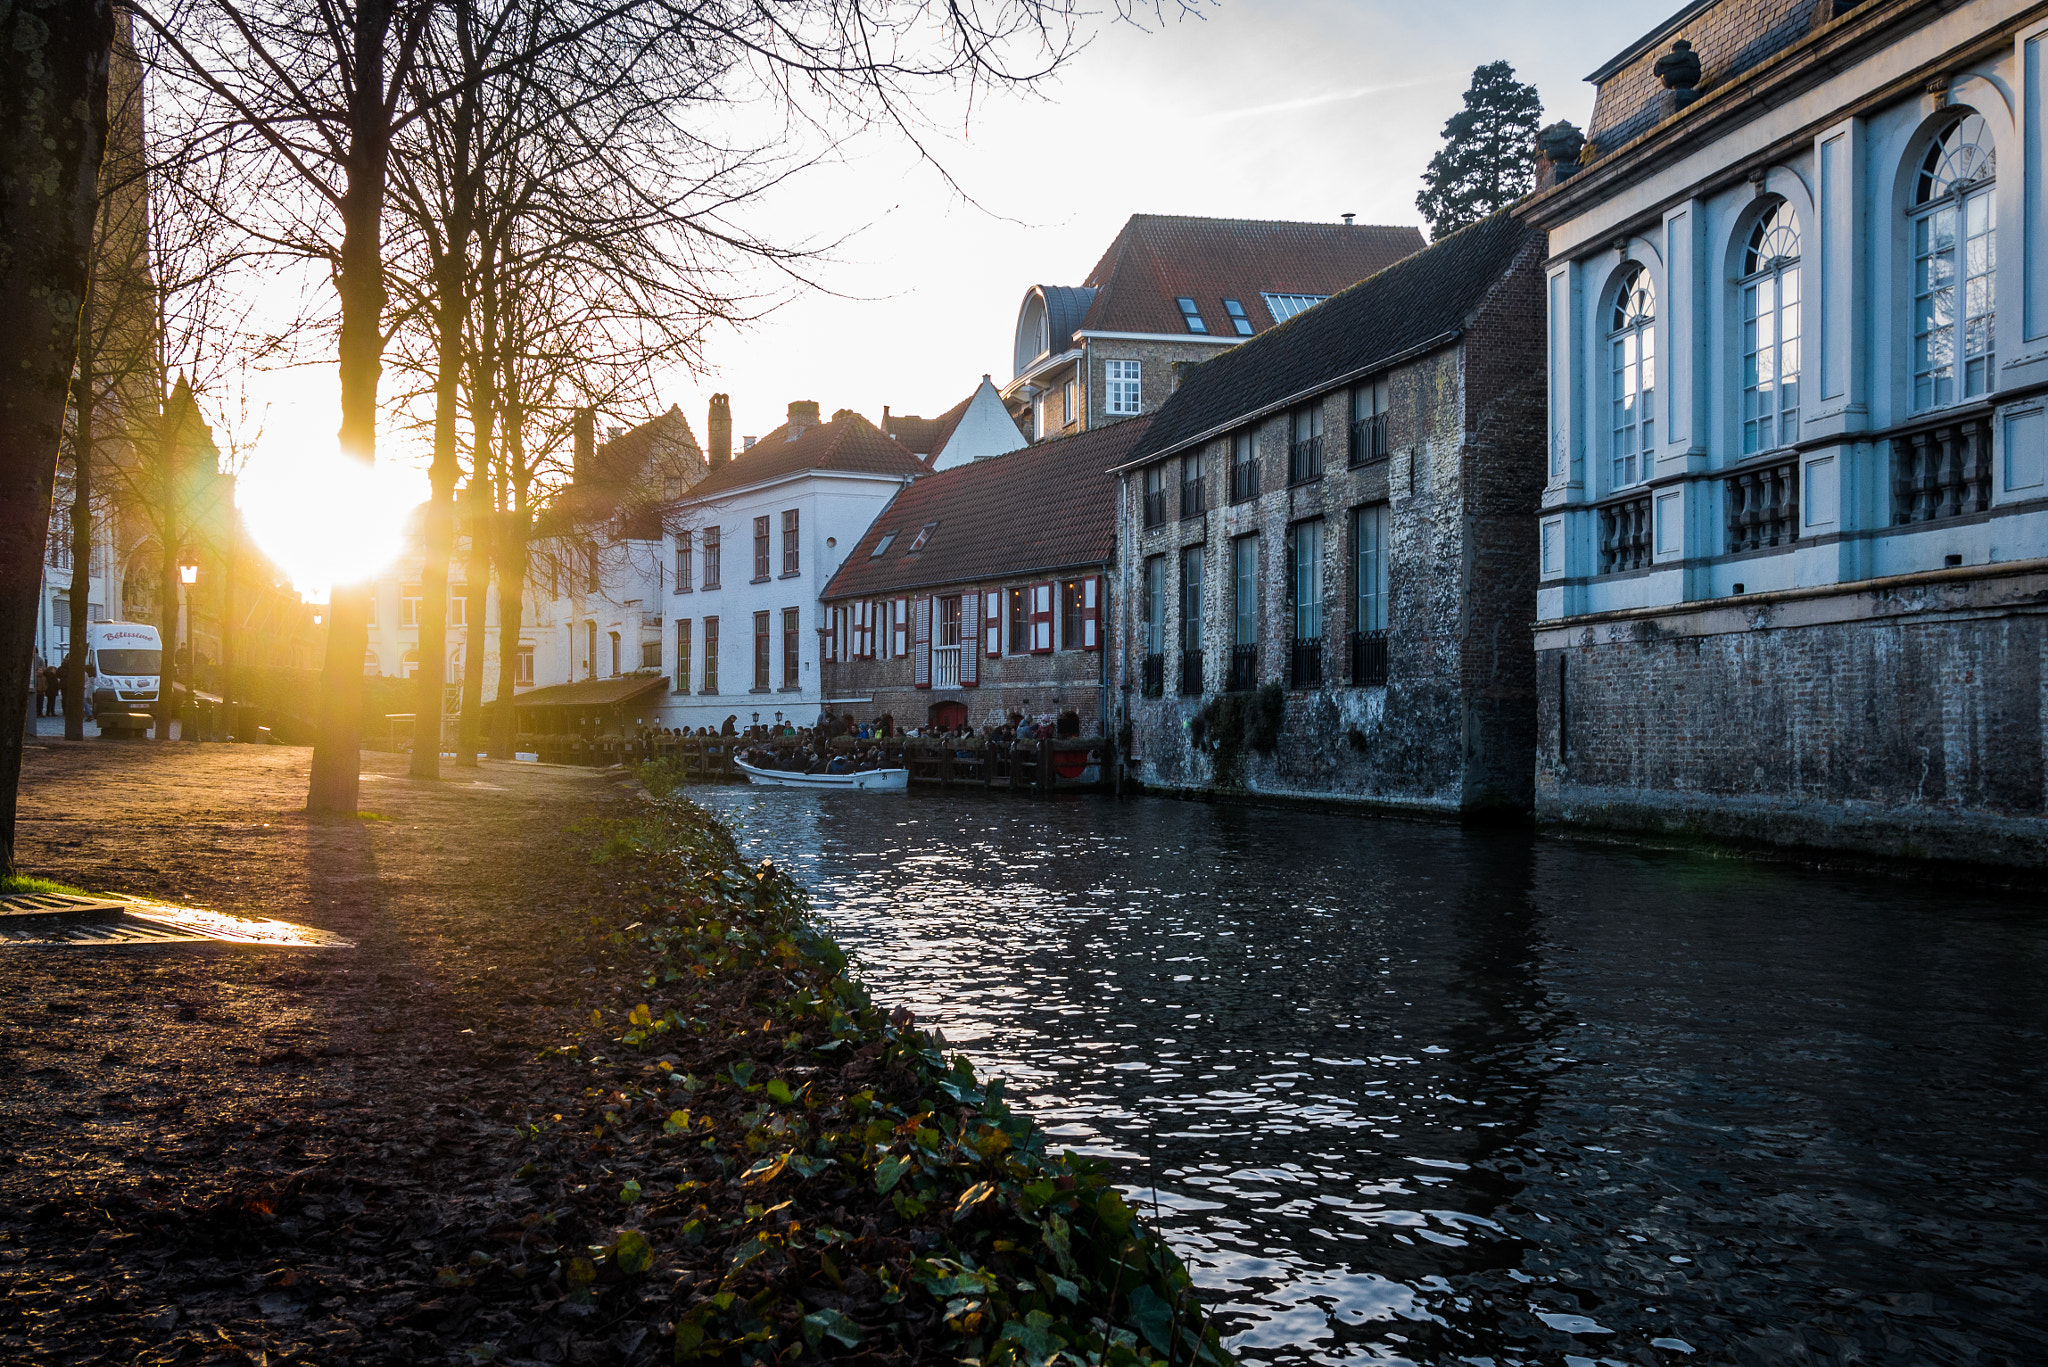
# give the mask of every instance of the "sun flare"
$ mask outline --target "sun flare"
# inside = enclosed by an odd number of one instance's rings
[[[333,584],[366,580],[390,562],[399,551],[404,515],[414,501],[409,486],[414,472],[383,462],[373,469],[342,456],[328,437],[328,449],[272,445],[253,460],[241,479],[237,499],[250,533],[262,549],[290,576],[295,587],[309,599],[325,600]]]

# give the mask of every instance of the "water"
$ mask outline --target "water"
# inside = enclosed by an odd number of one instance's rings
[[[1228,1344],[1245,1362],[1540,1364],[1650,1363],[2037,1364],[2048,1360],[2048,916],[2032,903],[1704,858],[1412,823],[1184,804],[922,793],[864,797],[731,788],[704,790],[704,803],[739,823],[746,846],[792,865],[881,1000],[909,1005],[987,1072],[1007,1078],[1067,1146],[1114,1159],[1213,1303]]]

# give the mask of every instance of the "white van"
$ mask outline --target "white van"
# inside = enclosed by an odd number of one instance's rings
[[[102,734],[145,731],[154,723],[153,711],[159,695],[162,655],[161,639],[157,627],[141,623],[101,622],[88,625],[87,683],[92,699],[92,711]]]

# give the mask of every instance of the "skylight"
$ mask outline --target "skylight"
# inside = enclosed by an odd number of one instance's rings
[[[1235,298],[1225,298],[1223,302],[1235,331],[1239,336],[1249,336],[1253,334],[1254,329],[1243,304]]]
[[[878,558],[886,552],[895,539],[897,534],[893,531],[883,534],[870,554],[870,558]]]
[[[914,553],[922,549],[935,529],[937,523],[931,523],[926,525],[919,531],[906,553]]]
[[[1176,301],[1182,313],[1189,331],[1195,333],[1208,333],[1208,328],[1195,301],[1189,297],[1179,297]]]
[[[1330,297],[1324,295],[1286,294],[1262,292],[1261,296],[1275,322],[1281,323]]]

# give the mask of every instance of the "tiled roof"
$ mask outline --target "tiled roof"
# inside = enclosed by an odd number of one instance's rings
[[[926,586],[975,582],[1107,563],[1114,549],[1116,482],[1106,471],[1122,463],[1144,434],[1150,419],[1139,418],[1049,441],[930,475],[904,488],[864,534],[823,592],[826,598],[866,597]],[[927,524],[933,529],[921,550],[909,550]],[[883,537],[895,537],[880,557],[872,554]]]
[[[706,469],[703,455],[688,422],[677,405],[669,410],[620,434],[599,446],[571,483],[559,489],[538,516],[536,526],[540,536],[561,535],[613,521],[613,533],[631,539],[660,539],[660,523],[654,507],[667,493],[671,476],[688,486]]]
[[[777,428],[694,486],[688,495],[693,499],[808,471],[860,472],[911,477],[924,472],[926,467],[915,455],[858,414],[843,409],[829,422],[808,428],[791,441],[787,424]]]
[[[1688,40],[1701,63],[1700,91],[1708,91],[1793,45],[1831,19],[1830,7],[1810,0],[1694,0],[1590,76],[1598,91],[1587,137],[1604,153],[1619,148],[1661,122],[1672,109],[1655,66],[1678,39]]]
[[[668,411],[597,446],[587,474],[589,482],[599,485],[626,485],[643,478],[656,456],[679,456],[684,460],[702,461],[702,452],[686,418],[678,406],[672,405]]]
[[[1420,229],[1408,226],[1361,225],[1260,221],[1141,214],[1132,216],[1085,281],[1096,292],[1079,327],[1088,331],[1186,334],[1188,329],[1176,297],[1194,298],[1213,337],[1236,337],[1222,301],[1230,297],[1241,301],[1256,333],[1275,325],[1261,294],[1333,295],[1423,247]]]
[[[885,414],[884,427],[887,433],[912,453],[928,459],[941,451],[973,401],[974,395],[971,391],[968,396],[938,417],[928,419],[912,415],[902,416]]]
[[[1169,452],[1204,435],[1350,375],[1358,375],[1457,333],[1496,283],[1525,251],[1541,252],[1542,233],[1525,227],[1506,210],[1452,235],[1270,331],[1187,371],[1180,385],[1155,416],[1144,443],[1130,455],[1130,463]]]

